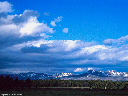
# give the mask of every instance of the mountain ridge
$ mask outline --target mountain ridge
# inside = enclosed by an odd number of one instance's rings
[[[19,80],[23,79],[21,80],[26,80],[28,78],[32,80],[42,79],[43,80],[57,79],[62,80],[89,80],[87,79],[92,80],[100,79],[103,80],[119,80],[128,81],[128,74],[125,72],[118,72],[114,70],[108,71],[98,71],[90,69],[91,70],[88,70],[84,73],[79,74],[67,73],[62,73],[64,72],[60,73],[57,73],[50,75],[43,73],[27,72],[27,73],[11,74],[0,74],[1,75],[5,76],[4,77],[8,75],[14,79],[17,77]]]

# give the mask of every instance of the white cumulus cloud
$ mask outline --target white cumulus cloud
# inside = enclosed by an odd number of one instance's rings
[[[13,10],[12,11],[12,6],[9,2],[5,1],[4,2],[0,2],[0,12],[12,12]]]
[[[51,21],[50,25],[51,23],[51,26],[55,27],[56,26],[55,21]]]
[[[54,33],[53,28],[48,27],[47,24],[41,23],[39,23],[38,19],[37,21],[37,17],[30,17],[28,20],[28,22],[23,24],[23,28],[22,26],[19,32],[21,33],[21,36],[28,36],[29,34],[29,36],[33,35],[37,33],[46,32],[53,33],[53,31]]]
[[[85,68],[78,68],[73,71],[75,72],[83,72],[87,69]]]
[[[62,31],[65,33],[68,33],[68,28],[64,28]]]
[[[128,35],[124,36],[123,36],[117,39],[107,39],[103,41],[104,43],[104,44],[108,45],[112,45],[113,43],[118,44],[122,44],[127,41],[128,41]]]
[[[61,16],[60,16],[55,19],[53,20],[55,21],[51,21],[50,25],[51,23],[51,26],[55,27],[56,25],[57,27],[56,22],[60,22],[61,21],[63,17]]]
[[[5,47],[10,46],[14,44],[17,44],[31,40],[41,38],[47,38],[50,36],[48,35],[46,34],[48,33],[54,33],[54,32],[53,28],[51,28],[46,24],[43,22],[39,22],[37,18],[39,15],[40,14],[36,11],[32,10],[26,10],[21,14],[9,15],[8,12],[12,12],[11,6],[12,6],[11,4],[6,1],[7,2],[0,2],[0,32],[0,43],[1,41],[0,46],[1,48],[7,46]],[[29,37],[29,39],[26,38]],[[6,8],[7,6],[7,10]]]
[[[0,12],[12,12],[13,10],[12,11],[12,6],[9,2],[5,1],[4,2],[0,2]]]

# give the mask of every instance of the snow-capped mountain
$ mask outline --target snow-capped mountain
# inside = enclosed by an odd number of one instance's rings
[[[125,78],[126,79],[128,79],[128,74],[125,72],[118,72],[114,70],[108,71],[98,71],[90,69],[91,70],[88,70],[84,73],[80,74],[76,74],[78,75],[71,73],[56,73],[52,75],[50,75],[42,73],[38,73],[30,72],[26,73],[14,74],[0,74],[3,75],[5,78],[5,76],[10,75],[10,78],[11,76],[14,80],[16,77],[20,80],[23,79],[21,80],[26,80],[28,78],[32,80],[43,79],[41,80],[48,79],[46,80],[53,79],[63,79],[67,78],[68,81],[70,79],[75,80],[77,77],[78,81],[80,78],[80,80],[91,79],[107,79],[105,78],[110,79],[114,80],[112,79],[115,78],[121,78],[118,80],[121,80]]]

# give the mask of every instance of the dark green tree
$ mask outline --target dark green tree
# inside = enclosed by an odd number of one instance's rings
[[[29,89],[30,89],[32,85],[31,86],[31,81],[28,77],[27,80],[25,82],[26,87]]]

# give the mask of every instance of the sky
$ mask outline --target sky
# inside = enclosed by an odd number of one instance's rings
[[[100,71],[115,70],[121,72],[128,72],[128,26],[128,10],[127,3],[128,5],[128,0],[11,0],[3,1],[5,0],[0,0],[0,74],[13,73],[21,73],[30,72],[45,73],[49,74],[65,72],[70,72],[75,74],[80,73],[84,73],[87,69],[102,70]]]

